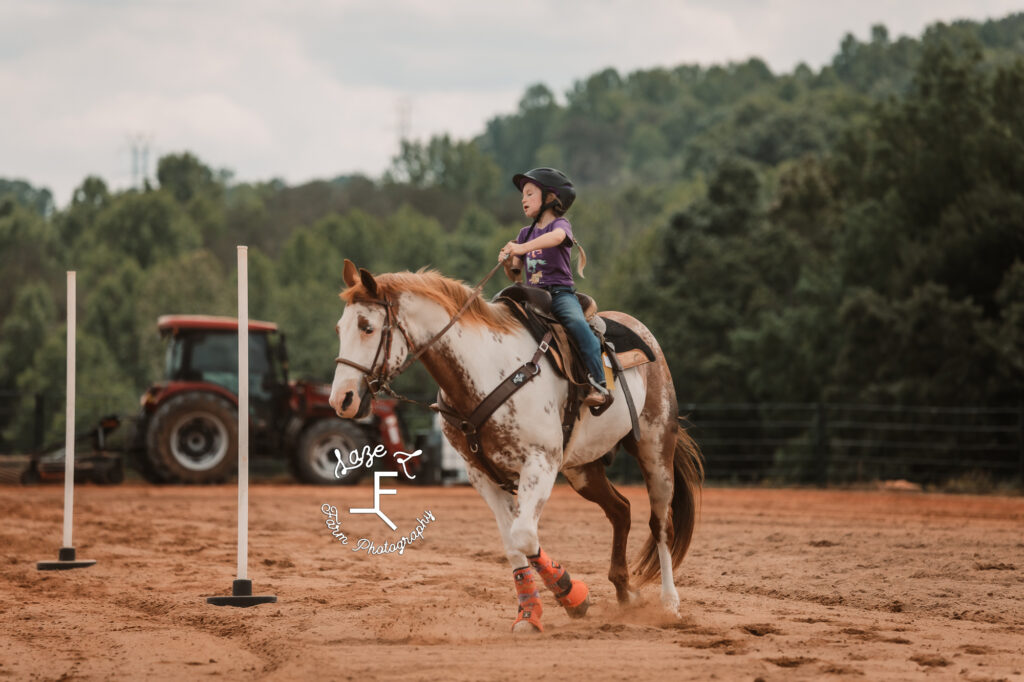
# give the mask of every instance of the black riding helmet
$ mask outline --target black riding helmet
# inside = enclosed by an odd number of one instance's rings
[[[557,169],[549,168],[537,168],[514,176],[512,181],[515,187],[521,191],[525,182],[531,182],[539,186],[543,191],[554,193],[558,199],[563,213],[568,211],[575,199],[576,192],[572,183],[566,175]]]

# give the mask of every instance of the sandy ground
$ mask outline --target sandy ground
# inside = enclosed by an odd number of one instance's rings
[[[203,597],[229,593],[236,566],[236,488],[155,487],[127,484],[115,487],[80,486],[76,489],[75,542],[80,557],[98,560],[92,568],[63,572],[37,572],[35,561],[55,559],[61,538],[62,487],[0,488],[0,678],[21,679],[424,679],[475,680],[552,676],[565,680],[672,679],[726,680],[883,679],[1024,680],[1024,498],[955,496],[917,493],[707,489],[692,551],[675,575],[682,599],[681,618],[671,618],[660,608],[657,584],[641,589],[644,605],[620,609],[607,576],[611,531],[601,511],[565,487],[557,488],[542,518],[542,542],[548,552],[590,585],[594,605],[583,620],[570,620],[545,591],[545,634],[523,639],[510,636],[516,597],[492,516],[472,489],[400,488],[380,505],[399,528],[394,534],[376,516],[348,514],[349,507],[372,507],[372,486],[345,489],[262,485],[252,488],[248,571],[258,594],[276,594],[279,602],[247,609],[209,606]],[[436,518],[402,554],[372,555],[352,549],[362,536],[378,543],[409,533],[428,509]],[[631,557],[647,536],[648,501],[643,488],[624,488],[632,504]],[[337,505],[348,546],[330,535],[320,505]]]

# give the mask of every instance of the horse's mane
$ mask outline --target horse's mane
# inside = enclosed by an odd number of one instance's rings
[[[481,326],[498,332],[508,332],[515,328],[518,323],[506,306],[491,304],[486,301],[463,282],[443,276],[435,270],[422,269],[414,273],[408,271],[374,275],[380,295],[392,300],[402,293],[421,296],[442,306],[450,316],[454,316],[473,294],[473,299],[459,320],[469,325]],[[340,293],[340,297],[348,304],[377,298],[370,295],[362,283],[358,282]]]

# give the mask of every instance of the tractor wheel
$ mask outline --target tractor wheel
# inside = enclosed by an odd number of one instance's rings
[[[237,409],[225,399],[208,393],[186,393],[170,398],[157,409],[151,418],[148,431],[146,457],[155,474],[164,482],[198,484],[225,482],[237,469]]]
[[[337,448],[346,459],[353,450],[363,450],[364,446],[373,446],[361,428],[352,422],[332,418],[319,420],[307,428],[300,438],[293,462],[299,479],[304,483],[324,485],[355,485],[366,468],[349,469],[346,475],[340,478],[335,478],[335,472],[338,461],[334,453]]]

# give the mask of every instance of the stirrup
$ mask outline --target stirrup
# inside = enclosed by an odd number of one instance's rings
[[[588,377],[593,390],[583,399],[583,404],[588,407],[594,416],[599,416],[610,407],[615,397],[608,391],[606,387],[596,382],[592,377]]]

